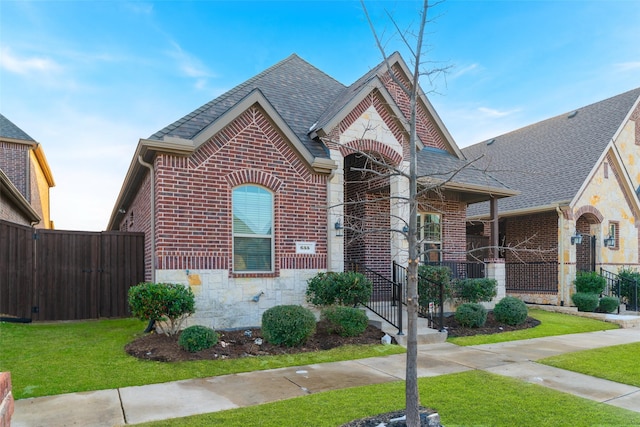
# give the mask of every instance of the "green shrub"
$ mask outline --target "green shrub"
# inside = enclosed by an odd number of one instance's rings
[[[576,278],[574,282],[576,289],[576,293],[590,293],[600,295],[604,291],[606,284],[606,279],[598,274],[597,272],[584,272],[582,271],[577,273]]]
[[[157,325],[161,332],[171,336],[177,334],[184,319],[195,312],[195,298],[193,292],[188,286],[184,286],[180,284],[164,283],[151,283],[145,282],[131,287],[128,292],[128,301],[132,315],[142,320],[167,321],[166,326],[159,323]]]
[[[618,298],[616,297],[605,296],[600,299],[597,309],[598,312],[607,313],[611,313],[618,309],[620,303]]]
[[[461,326],[474,328],[483,326],[485,324],[487,317],[487,311],[482,305],[475,303],[465,303],[456,308],[455,319]]]
[[[321,315],[329,324],[329,333],[336,333],[341,336],[350,337],[361,335],[366,329],[368,325],[368,318],[364,311],[352,307],[338,306],[334,306],[323,309]]]
[[[528,309],[525,303],[521,300],[517,298],[509,296],[506,296],[496,304],[493,311],[494,317],[498,322],[507,324],[508,325],[519,325],[525,322],[528,316]]]
[[[192,353],[207,349],[218,343],[218,334],[211,328],[199,325],[194,325],[184,329],[179,336],[178,343],[183,349]]]
[[[477,278],[461,279],[454,282],[454,297],[462,302],[477,303],[485,301],[491,301],[497,294],[497,282],[495,279]]]
[[[428,309],[429,303],[433,303],[439,306],[440,300],[440,284],[443,284],[443,300],[451,299],[451,270],[445,266],[434,266],[421,264],[418,268],[418,301],[420,306]]]
[[[314,334],[316,327],[316,320],[314,314],[308,309],[304,307],[296,305],[280,305],[268,309],[263,313],[262,320],[262,332],[266,340],[275,345],[283,345],[289,347],[298,346],[304,344],[309,337]]]
[[[344,305],[355,306],[366,303],[370,300],[372,294],[373,286],[370,280],[366,278],[363,274],[351,271],[345,272],[335,272],[319,273],[315,276],[307,281],[308,286],[306,292],[307,301],[312,304],[317,306]]]
[[[638,289],[640,286],[640,272],[629,268],[624,268],[618,271],[618,275],[625,280],[621,281],[620,285],[620,289],[613,289],[614,294],[618,295],[623,302],[627,304],[627,308],[633,310],[637,310],[636,303],[636,298],[638,298],[638,302],[640,302],[640,298],[638,295]]]
[[[592,293],[581,292],[577,292],[571,297],[574,304],[578,309],[578,311],[585,312],[594,312],[598,306],[599,302],[599,298],[598,294]]]

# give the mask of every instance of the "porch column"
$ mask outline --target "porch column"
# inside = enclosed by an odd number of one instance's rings
[[[495,197],[491,197],[490,202],[490,245],[491,249],[490,254],[491,259],[499,259],[499,251],[498,247],[499,243],[499,233],[498,210],[498,199]]]
[[[391,229],[396,231],[391,233],[391,260],[401,265],[406,266],[408,257],[408,243],[406,238],[402,231],[409,221],[409,205],[408,201],[409,191],[409,180],[400,176],[392,176],[390,179],[390,195],[391,199],[390,208],[390,223]],[[409,166],[409,162],[403,162],[402,167],[403,171],[408,172]]]
[[[330,150],[330,156],[337,164],[337,169],[333,171],[331,177],[327,183],[327,204],[328,208],[327,215],[327,270],[330,271],[340,272],[344,271],[344,236],[336,236],[335,222],[340,222],[344,226],[344,159],[339,151],[335,150]]]

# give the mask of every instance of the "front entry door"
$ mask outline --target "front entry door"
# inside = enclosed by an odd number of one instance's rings
[[[577,271],[584,271],[588,272],[595,271],[596,263],[596,236],[583,235],[582,242],[576,245],[576,263]]]

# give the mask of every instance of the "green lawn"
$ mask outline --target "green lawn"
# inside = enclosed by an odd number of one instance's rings
[[[448,427],[459,426],[516,426],[520,427],[561,426],[573,427],[590,426],[640,426],[640,414],[601,403],[591,401],[536,385],[480,371],[469,371],[462,373],[419,379],[419,386],[422,405],[435,409],[440,414],[442,424]],[[404,408],[404,382],[395,382],[385,384],[332,391],[261,405],[190,417],[143,424],[145,426],[165,426],[170,427],[223,425],[227,427],[255,426],[266,427],[297,426],[334,427],[352,420]]]
[[[515,331],[489,335],[480,335],[465,337],[456,337],[450,338],[446,341],[459,345],[466,346],[496,343],[535,338],[605,330],[612,329],[617,329],[620,327],[615,324],[583,317],[539,310],[530,310],[528,315],[542,322],[538,327]]]
[[[18,399],[81,391],[107,389],[221,375],[234,373],[378,356],[406,352],[401,346],[350,346],[321,352],[227,360],[171,363],[143,361],[125,354],[124,346],[144,331],[147,323],[132,319],[111,320],[41,324],[26,324],[0,323],[0,371],[11,371],[14,396]]]
[[[609,380],[634,386],[640,387],[640,363],[638,363],[638,357],[640,354],[640,343],[629,344],[607,347],[564,354],[536,361],[540,363]]]

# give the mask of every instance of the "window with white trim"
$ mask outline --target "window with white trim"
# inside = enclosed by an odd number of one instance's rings
[[[434,213],[419,213],[417,217],[418,238],[423,252],[421,258],[423,262],[441,262],[442,237],[441,216],[442,215]]]
[[[273,194],[265,188],[254,185],[243,185],[233,189],[232,196],[233,226],[233,272],[273,272],[273,249],[274,243],[273,228]]]

